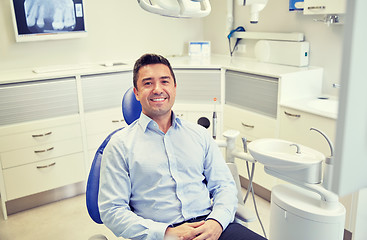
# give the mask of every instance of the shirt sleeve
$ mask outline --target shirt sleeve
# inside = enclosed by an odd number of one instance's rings
[[[213,208],[211,213],[209,214],[208,219],[213,219],[219,222],[224,230],[225,230],[229,223],[233,222],[238,203],[237,194],[237,188],[232,175],[226,163],[218,146],[212,138],[208,135],[209,139],[207,139],[207,153],[206,158],[204,164],[204,172],[207,182],[207,186],[212,196],[213,202]]]
[[[131,184],[127,165],[124,159],[122,147],[113,143],[113,137],[103,152],[101,166],[100,185],[98,201],[101,218],[102,222],[117,236],[132,239],[144,239],[149,240],[164,239],[164,234],[169,224],[152,221],[154,220],[145,219],[135,214],[131,209],[129,205],[129,200],[131,192]]]

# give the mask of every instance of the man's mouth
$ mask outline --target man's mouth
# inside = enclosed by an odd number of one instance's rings
[[[165,100],[167,98],[162,98],[164,97],[160,98],[155,98],[151,99],[151,101],[156,102],[161,102]]]

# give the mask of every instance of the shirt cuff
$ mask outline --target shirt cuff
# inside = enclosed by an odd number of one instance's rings
[[[169,224],[157,222],[154,222],[150,227],[150,228],[147,240],[162,240],[164,239],[166,230],[169,225]]]
[[[233,214],[227,209],[220,208],[222,209],[215,208],[212,212],[211,212],[207,218],[208,219],[213,219],[217,221],[222,226],[223,230],[224,231],[229,224],[229,223],[233,222],[234,218],[234,214]]]

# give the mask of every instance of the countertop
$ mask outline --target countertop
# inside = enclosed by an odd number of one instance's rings
[[[168,57],[171,64],[174,69],[223,69],[262,75],[279,78],[284,75],[302,72],[314,69],[321,69],[318,67],[297,67],[275,64],[264,63],[252,58],[232,57],[221,55],[214,55],[206,58],[184,56],[182,57]],[[0,71],[0,84],[4,84],[33,81],[38,80],[53,79],[79,76],[95,74],[110,73],[124,71],[131,71],[135,62],[128,60],[119,62],[102,64],[98,63],[94,63],[74,65],[47,66],[40,68],[17,69]],[[335,119],[337,118],[337,99],[323,100],[326,102],[311,104],[317,102],[317,98],[300,99],[282,102],[279,105],[296,109],[318,115]]]

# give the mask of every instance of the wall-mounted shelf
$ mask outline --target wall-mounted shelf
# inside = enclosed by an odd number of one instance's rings
[[[271,40],[290,41],[300,42],[304,41],[304,34],[302,33],[297,32],[291,33],[285,33],[267,32],[237,32],[233,34],[233,37],[237,38],[246,39],[258,39]]]

